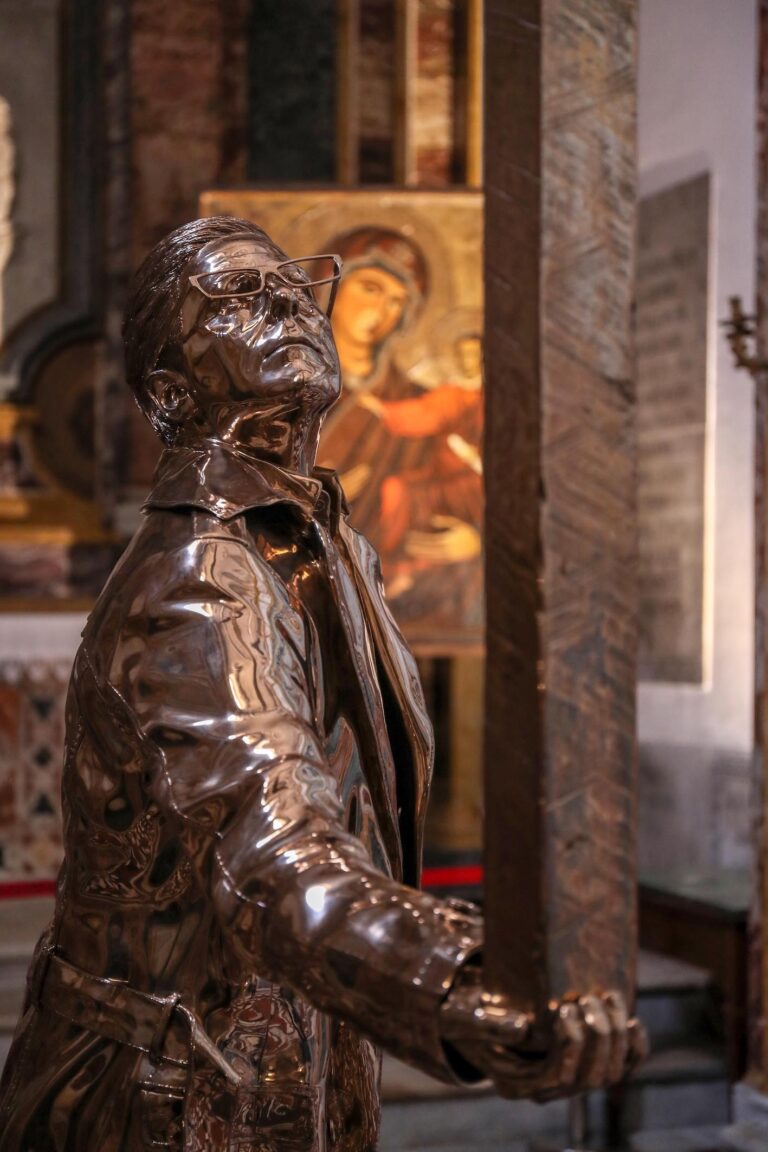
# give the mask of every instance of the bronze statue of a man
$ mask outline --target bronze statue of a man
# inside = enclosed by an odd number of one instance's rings
[[[334,286],[339,267],[289,261],[258,227],[228,217],[192,221],[155,247],[136,276],[125,325],[128,379],[141,407],[166,445],[141,525],[88,620],[74,666],[68,703],[64,796],[66,853],[53,923],[37,947],[24,1008],[0,1089],[0,1152],[138,1152],[152,1148],[205,1152],[364,1152],[377,1143],[379,1045],[444,1080],[493,1077],[502,1093],[542,1096],[597,1085],[621,1075],[634,1034],[619,997],[608,995],[554,1005],[551,1050],[524,1054],[527,1019],[483,994],[482,920],[474,909],[416,891],[433,743],[415,666],[385,604],[375,552],[346,522],[344,498],[333,473],[314,468],[323,415],[340,394],[339,368],[332,333],[312,279]]]

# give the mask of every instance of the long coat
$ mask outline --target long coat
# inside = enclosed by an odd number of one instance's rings
[[[454,1075],[439,1033],[439,1007],[459,968],[480,947],[480,923],[471,910],[415,891],[433,744],[414,662],[385,604],[376,554],[346,522],[343,500],[331,472],[304,479],[214,442],[165,451],[140,527],[89,618],[75,662],[69,695],[64,779],[65,853],[53,924],[39,944],[24,1010],[0,1087],[0,1152],[137,1152],[152,1148],[205,1152],[360,1152],[377,1146],[379,1044],[439,1077]]]

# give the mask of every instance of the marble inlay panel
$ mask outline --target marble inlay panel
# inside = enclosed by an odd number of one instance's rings
[[[31,880],[54,880],[62,855],[60,807],[61,770],[64,740],[64,712],[70,661],[0,662],[0,898],[8,885]]]

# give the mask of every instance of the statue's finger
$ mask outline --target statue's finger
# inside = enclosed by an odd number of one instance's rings
[[[444,1013],[441,1022],[441,1032],[444,1038],[453,1043],[460,1044],[477,1041],[481,1037],[484,1043],[497,1049],[503,1053],[520,1047],[524,1042],[530,1028],[530,1019],[526,1014],[507,1012],[502,1019],[479,1009],[474,1014],[464,1013]]]
[[[625,1075],[629,1041],[627,1029],[628,1023],[628,1015],[624,998],[620,993],[610,992],[603,996],[603,1004],[608,1017],[611,1029],[611,1048],[608,1067],[608,1079],[610,1083],[615,1083],[621,1080]]]
[[[612,1030],[609,1016],[601,998],[593,995],[580,997],[579,1006],[582,1014],[585,1037],[584,1053],[578,1075],[580,1085],[588,1089],[595,1089],[603,1086],[608,1080],[612,1043]]]
[[[507,1010],[501,1016],[490,1011],[486,1015],[484,1021],[489,1041],[499,1047],[510,1049],[520,1048],[529,1032],[532,1018],[529,1014]]]
[[[557,1012],[554,1031],[555,1057],[553,1080],[566,1089],[575,1084],[577,1076],[584,1052],[585,1038],[582,1015],[576,1003],[568,1002],[560,1005]]]
[[[649,1044],[647,1032],[642,1022],[636,1018],[631,1018],[627,1025],[628,1050],[626,1064],[626,1073],[630,1072],[647,1058],[649,1051]]]
[[[457,1044],[481,1042],[489,1046],[495,1045],[512,1049],[522,1044],[530,1028],[531,1016],[512,1007],[504,997],[492,994],[482,987],[482,976],[480,971],[469,968],[463,971],[461,980],[457,983],[441,1006],[440,1013],[441,1033],[445,1039]]]

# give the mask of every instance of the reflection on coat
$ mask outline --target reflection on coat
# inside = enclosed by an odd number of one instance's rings
[[[378,1044],[441,1077],[453,1075],[438,1033],[438,1008],[459,967],[479,946],[479,921],[470,911],[403,886],[417,883],[432,745],[415,666],[383,601],[375,553],[347,524],[333,474],[301,478],[211,442],[165,452],[143,522],[89,619],[76,660],[69,694],[64,792],[66,853],[53,924],[38,948],[27,999],[0,1090],[0,1152],[131,1152],[160,1147],[198,1152],[315,1152],[374,1149],[378,1122]]]

